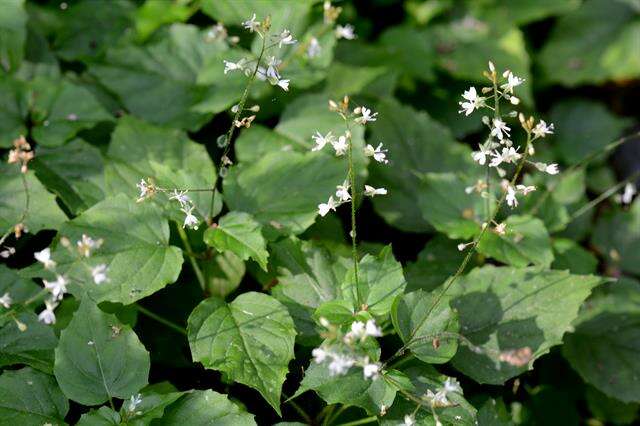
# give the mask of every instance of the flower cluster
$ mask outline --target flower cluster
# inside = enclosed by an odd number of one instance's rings
[[[313,349],[312,353],[315,364],[327,364],[331,376],[344,375],[353,367],[358,367],[362,368],[364,378],[375,380],[379,375],[381,368],[379,363],[371,361],[362,346],[369,337],[382,337],[382,330],[378,327],[373,319],[364,322],[356,321],[352,323],[348,332],[343,333],[341,329],[331,324],[324,318],[320,318],[320,324],[328,330],[324,335],[327,339],[321,346]]]
[[[378,114],[373,112],[368,108],[364,106],[358,106],[351,111],[349,108],[349,99],[346,95],[339,103],[330,99],[329,104],[330,110],[338,113],[347,123],[351,121],[360,125],[366,125],[366,123],[376,121]],[[337,157],[343,156],[350,151],[352,140],[352,135],[347,124],[347,129],[343,135],[335,136],[330,132],[324,135],[317,131],[312,137],[314,144],[311,151],[320,151],[327,145],[331,145]],[[328,201],[318,205],[318,212],[321,216],[325,216],[330,211],[335,211],[337,207],[346,202],[352,200],[351,184],[348,178],[341,184],[336,186],[336,190],[335,194],[330,195]],[[363,152],[366,157],[371,157],[377,162],[385,164],[389,162],[387,158],[387,150],[383,148],[383,144],[379,143],[377,147],[367,144],[364,148]],[[364,185],[364,195],[371,197],[378,195],[386,195],[388,191],[384,188],[375,188],[368,185]]]
[[[28,169],[28,164],[34,157],[34,152],[33,152],[30,144],[26,141],[25,137],[21,135],[18,139],[14,140],[13,143],[14,149],[9,151],[8,162],[10,164],[20,164],[22,173],[26,173]]]
[[[153,197],[160,192],[167,194],[170,201],[176,201],[179,205],[181,210],[185,215],[183,223],[183,228],[188,228],[197,230],[199,225],[200,221],[193,213],[196,208],[191,199],[187,194],[189,190],[181,190],[175,189],[171,190],[157,186],[150,177],[146,179],[143,179],[136,185],[139,191],[137,202],[142,202]]]
[[[449,399],[452,394],[462,395],[462,389],[458,381],[454,378],[448,377],[443,383],[442,385],[434,390],[428,389],[426,393],[422,395],[420,399],[424,401],[428,405],[431,410],[432,415],[435,421],[435,426],[442,426],[442,424],[435,409],[449,407],[450,407],[456,404]],[[415,410],[414,413],[405,415],[401,425],[406,426],[411,426],[416,425]]]

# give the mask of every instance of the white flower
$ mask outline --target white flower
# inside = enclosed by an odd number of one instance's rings
[[[637,189],[633,183],[630,182],[625,185],[623,193],[620,197],[620,201],[621,203],[626,205],[630,204],[633,200],[634,195],[637,193]]]
[[[507,78],[507,83],[504,84],[500,86],[506,93],[513,93],[513,88],[522,84],[525,80],[516,76],[510,71],[506,71],[505,73]]]
[[[491,131],[491,136],[497,136],[498,140],[503,140],[506,134],[506,137],[510,137],[509,131],[512,130],[507,126],[506,126],[505,122],[500,119],[495,118],[494,120],[493,118],[493,127]]]
[[[8,258],[14,254],[15,254],[16,251],[14,247],[6,247],[4,250],[0,251],[0,257],[5,258],[5,259]]]
[[[347,149],[348,149],[349,143],[348,145],[346,136],[340,136],[337,141],[333,140],[331,143],[335,151],[336,156],[341,156],[345,154]]]
[[[277,81],[277,86],[281,87],[284,91],[288,91],[289,90],[289,86],[290,80],[288,79],[282,79]]]
[[[1,297],[0,298],[0,306],[1,304],[4,308],[9,309],[13,301],[9,293],[7,292]]]
[[[290,31],[286,29],[284,29],[278,37],[278,47],[281,48],[283,44],[285,45],[289,45],[294,44],[298,41],[293,38],[293,37]]]
[[[335,211],[336,208],[339,204],[334,201],[333,196],[330,196],[327,202],[328,203],[322,203],[318,205],[318,211],[320,215],[324,217],[327,213],[331,210]]]
[[[476,90],[473,86],[466,90],[462,96],[467,102],[459,102],[459,104],[462,108],[459,113],[465,112],[466,116],[470,115],[475,109],[478,109],[484,106],[485,97],[479,97]]]
[[[343,26],[341,25],[337,25],[335,31],[336,38],[340,39],[343,38],[348,40],[352,40],[356,38],[356,36],[354,32],[354,28],[351,24],[347,24]]]
[[[314,358],[315,363],[319,364],[325,361],[330,354],[325,350],[321,348],[314,348],[312,351],[312,355]]]
[[[380,337],[382,336],[382,332],[381,328],[377,326],[375,321],[371,319],[370,318],[365,325],[365,335],[373,337]]]
[[[141,404],[142,400],[142,396],[139,392],[138,394],[134,396],[132,395],[129,402],[128,406],[128,410],[129,412],[133,412],[136,410],[137,406]]]
[[[153,191],[151,186],[149,186],[145,179],[141,179],[141,180],[136,186],[140,192],[138,197],[137,202],[141,202],[152,195],[153,195]]]
[[[460,251],[464,251],[468,244],[464,243],[461,243],[457,245],[457,249]]]
[[[493,158],[490,164],[491,167],[496,167],[503,162],[508,163],[515,163],[522,156],[517,151],[517,150],[512,147],[502,149],[501,153],[496,152],[492,154]]]
[[[321,46],[317,38],[313,37],[309,40],[309,44],[306,53],[308,58],[312,58],[316,57],[320,55],[322,50]]]
[[[197,230],[198,228],[199,221],[195,215],[191,212],[195,209],[192,205],[191,207],[187,208],[183,208],[180,210],[186,214],[183,225],[183,228],[187,227],[193,229]]]
[[[491,150],[487,147],[485,145],[479,144],[479,151],[473,151],[472,154],[472,159],[481,165],[485,165],[487,156],[491,154]]]
[[[366,329],[365,323],[364,323],[360,321],[356,321],[351,324],[351,332],[350,330],[351,336],[352,336],[359,339],[366,336],[365,331],[365,327]]]
[[[369,157],[373,157],[375,161],[386,164],[389,162],[386,158],[386,154],[388,150],[382,148],[383,144],[381,142],[376,149],[369,144],[364,148],[364,152],[365,156]]]
[[[455,378],[449,377],[444,381],[443,385],[443,389],[445,393],[445,394],[452,393],[457,393],[462,394],[462,389],[459,383]]]
[[[527,195],[531,192],[535,191],[536,189],[536,187],[534,186],[516,185],[516,189],[526,196]]]
[[[242,26],[246,29],[253,33],[255,31],[260,27],[260,22],[256,20],[256,15],[254,12],[252,16],[249,20],[242,22]]]
[[[363,106],[357,108],[353,111],[357,114],[361,114],[361,116],[360,117],[356,117],[355,122],[359,124],[365,124],[368,122],[372,122],[377,120],[376,116],[379,114],[377,112],[372,114],[371,110]]]
[[[364,194],[366,196],[373,197],[377,195],[386,195],[388,191],[384,188],[375,188],[371,186],[367,185],[365,185],[365,189]]]
[[[58,306],[57,302],[53,301],[45,300],[45,309],[38,314],[38,320],[46,324],[55,324],[56,318],[54,311],[57,306]]]
[[[351,195],[349,193],[349,183],[346,179],[341,186],[340,184],[336,187],[337,189],[335,194],[338,198],[340,202],[345,202],[350,200],[351,199]]]
[[[380,366],[376,363],[368,363],[363,366],[363,370],[364,378],[366,379],[370,378],[373,379],[377,378],[380,368]]]
[[[244,67],[247,61],[244,57],[237,62],[235,63],[230,61],[224,60],[223,61],[225,66],[224,70],[224,74],[226,74],[231,71],[233,71],[240,70],[240,71],[244,70]]]
[[[55,281],[51,281],[43,280],[44,285],[46,289],[50,291],[52,295],[54,300],[61,300],[67,291],[66,285],[68,284],[68,280],[62,275],[57,275]]]
[[[406,426],[413,426],[417,423],[415,423],[415,419],[412,415],[408,415],[408,414],[404,416],[404,421],[403,425]]]
[[[182,206],[180,207],[185,207],[190,206],[191,202],[190,198],[186,195],[186,191],[179,191],[174,189],[173,194],[169,199],[178,201],[178,203]]]
[[[544,120],[540,120],[540,121],[532,130],[532,132],[536,138],[543,137],[544,137],[548,134],[553,134],[554,127],[553,123],[547,124]]]
[[[104,282],[108,282],[107,271],[107,267],[105,264],[101,264],[91,268],[91,273],[95,284],[100,284]]]
[[[495,232],[500,235],[505,235],[506,233],[506,223],[503,222],[496,225],[494,229]]]
[[[316,134],[312,136],[312,138],[315,143],[315,145],[312,149],[312,151],[318,151],[324,148],[324,146],[328,143],[332,143],[335,139],[335,138],[330,131],[325,135],[323,136],[320,132],[316,131]]]
[[[102,245],[104,240],[102,239],[95,240],[83,233],[81,240],[77,241],[76,245],[79,252],[82,256],[86,257],[90,257],[92,250],[100,248]]]
[[[331,375],[333,376],[338,375],[343,375],[355,364],[355,360],[343,355],[334,355],[332,360],[328,367]]]
[[[51,253],[50,248],[46,248],[42,250],[42,251],[34,253],[34,256],[36,260],[42,263],[46,269],[51,269],[55,268],[56,264],[56,262],[51,259]]]
[[[545,169],[545,172],[551,175],[555,175],[559,173],[559,168],[557,164],[556,163],[552,163],[552,164],[547,165]]]
[[[508,205],[513,208],[518,206],[518,202],[516,197],[516,193],[515,189],[511,186],[507,186],[507,191],[506,200]]]

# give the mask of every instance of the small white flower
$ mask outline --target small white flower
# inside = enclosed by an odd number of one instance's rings
[[[383,188],[375,188],[371,186],[367,185],[365,185],[365,189],[364,194],[366,196],[373,197],[377,195],[386,195],[387,193],[387,189]]]
[[[331,141],[331,143],[335,151],[335,155],[337,156],[341,156],[345,154],[348,148],[349,144],[348,144],[346,136],[345,137],[344,135],[339,137],[337,141],[335,140]]]
[[[42,251],[34,253],[34,255],[35,259],[43,264],[46,269],[51,269],[55,268],[56,264],[56,262],[51,259],[51,253],[50,248],[46,248],[42,250]]]
[[[283,44],[285,45],[289,45],[294,44],[298,41],[294,39],[294,38],[289,30],[285,29],[284,29],[278,37],[278,47],[281,48]]]
[[[281,87],[284,91],[288,91],[289,90],[289,86],[290,80],[288,79],[282,79],[277,81],[277,86]]]
[[[85,234],[82,234],[81,240],[77,241],[76,245],[79,252],[82,256],[86,257],[90,257],[92,250],[100,248],[102,246],[104,239],[99,239],[95,240]]]
[[[0,306],[1,304],[4,308],[9,309],[13,301],[9,293],[7,292],[1,297],[0,298]]]
[[[66,285],[68,284],[68,280],[62,275],[57,275],[55,281],[51,281],[43,280],[44,285],[46,289],[50,291],[52,295],[54,300],[61,300],[67,291]]]
[[[136,408],[141,404],[142,400],[142,396],[139,392],[138,394],[134,396],[132,395],[129,401],[127,409],[129,410],[127,411],[131,413],[135,412]]]
[[[56,318],[54,311],[58,304],[57,302],[53,301],[45,300],[45,309],[39,313],[38,318],[39,321],[45,324],[55,324]]]
[[[326,318],[322,317],[320,317],[319,320],[320,325],[321,325],[326,328],[329,328],[331,324],[330,323]]]
[[[500,119],[495,118],[493,121],[493,127],[491,131],[491,136],[496,136],[499,140],[503,140],[505,136],[510,137],[509,131],[512,130],[507,126],[505,122]]]
[[[365,124],[368,122],[372,122],[377,120],[376,116],[377,118],[378,112],[374,113],[369,109],[363,106],[358,108],[354,112],[361,114],[361,116],[355,118],[355,122],[359,124]]]
[[[335,138],[330,131],[325,135],[323,136],[320,132],[316,131],[316,134],[312,136],[312,138],[315,143],[315,145],[312,149],[312,151],[318,151],[324,148],[324,146],[328,143],[332,143],[335,139]]]
[[[347,24],[343,26],[341,25],[337,25],[335,30],[335,34],[336,38],[340,39],[343,38],[348,40],[352,40],[356,38],[353,25]]]
[[[341,186],[340,184],[336,187],[337,189],[335,194],[339,201],[341,202],[345,202],[351,200],[351,196],[349,192],[349,183],[346,179]]]
[[[516,76],[510,71],[506,71],[507,83],[504,84],[500,86],[506,93],[513,93],[513,88],[522,84],[525,80]]]
[[[223,60],[224,66],[225,66],[224,70],[224,74],[226,74],[229,72],[238,70],[240,71],[244,70],[245,65],[247,61],[244,57],[237,62],[233,62],[225,60]]]
[[[558,164],[554,163],[547,165],[545,169],[545,172],[551,175],[555,175],[559,173],[559,169]]]
[[[449,377],[444,381],[443,385],[443,389],[445,393],[445,394],[452,393],[457,393],[462,394],[462,389],[459,383],[455,378]]]
[[[322,203],[318,205],[318,211],[320,215],[320,216],[324,217],[328,212],[332,210],[335,211],[336,208],[339,204],[334,201],[333,196],[330,196],[327,202],[328,203]]]
[[[314,348],[312,351],[312,356],[314,357],[314,361],[315,363],[319,364],[325,361],[329,355],[329,353],[325,350],[321,348]]]
[[[468,244],[464,243],[460,243],[457,245],[457,249],[460,251],[464,251],[466,248]]]
[[[491,154],[491,150],[483,144],[479,144],[479,151],[473,151],[472,154],[472,159],[481,165],[485,165],[486,163],[486,158]]]
[[[182,208],[181,210],[184,214],[185,212],[185,217],[183,225],[183,228],[187,228],[186,227],[197,230],[198,228],[199,221],[197,217],[192,213],[194,209],[194,207],[192,206],[188,208]]]
[[[553,123],[547,124],[544,120],[540,120],[540,121],[532,130],[532,132],[536,138],[543,137],[544,137],[548,134],[553,134],[554,127]]]
[[[363,372],[365,380],[370,378],[373,379],[377,378],[380,368],[379,364],[373,363],[368,363],[363,366]]]
[[[493,158],[490,164],[491,167],[496,167],[502,163],[514,163],[521,158],[521,154],[518,153],[517,150],[512,147],[502,148],[501,153],[495,152],[491,154]]]
[[[403,425],[406,426],[413,426],[417,423],[415,423],[415,419],[412,415],[408,415],[408,414],[404,416],[404,421]]]
[[[139,196],[137,200],[135,201],[140,202],[141,202],[145,200],[147,198],[153,195],[153,191],[151,186],[144,180],[146,179],[141,179],[141,180],[136,186],[140,192],[139,191]]]
[[[516,197],[516,193],[515,189],[511,186],[507,186],[507,191],[506,200],[508,205],[513,208],[518,206],[518,201]]]
[[[5,249],[1,251],[0,252],[0,257],[5,259],[10,257],[11,256],[16,253],[16,251],[14,247],[5,247]]]
[[[328,367],[331,375],[333,376],[338,375],[343,375],[355,364],[355,360],[343,355],[334,355],[332,360]]]
[[[320,55],[322,50],[321,46],[317,38],[313,37],[309,40],[309,44],[306,53],[308,58],[312,58],[316,57]]]
[[[350,332],[352,336],[359,339],[360,338],[365,337],[365,331],[366,327],[365,323],[364,323],[360,321],[356,321],[351,324],[351,330]]]
[[[630,204],[633,200],[634,195],[637,193],[637,189],[633,183],[630,182],[625,185],[623,193],[620,197],[620,201],[621,203],[626,205]]]
[[[526,196],[527,195],[531,192],[535,191],[536,189],[536,187],[534,186],[516,185],[516,189]]]
[[[494,229],[495,232],[500,235],[505,235],[506,233],[506,223],[503,222],[496,225]]]
[[[260,22],[256,20],[256,15],[254,12],[252,16],[249,20],[242,22],[242,26],[246,29],[250,31],[252,33],[257,30],[258,30],[260,26]]]
[[[169,197],[170,200],[177,200],[181,207],[186,207],[190,205],[191,201],[188,195],[186,195],[186,191],[179,191],[174,189],[173,193],[174,194]]]
[[[377,326],[375,321],[371,319],[370,318],[365,325],[365,335],[373,337],[380,337],[382,336],[382,332],[381,328]]]
[[[368,143],[364,149],[364,153],[366,157],[373,157],[375,161],[386,164],[389,162],[386,158],[386,154],[388,150],[382,148],[383,144],[381,143],[375,148]]]
[[[486,98],[478,96],[476,89],[472,85],[468,90],[464,91],[462,97],[467,101],[458,103],[463,108],[458,112],[460,113],[464,112],[466,116],[470,115],[475,109],[479,109],[485,105],[485,100]]]
[[[101,264],[91,268],[91,272],[94,282],[99,285],[100,284],[106,282],[108,282],[107,272],[108,268],[105,264]]]

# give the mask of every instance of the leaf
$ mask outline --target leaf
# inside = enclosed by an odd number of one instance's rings
[[[366,305],[366,310],[375,316],[385,316],[390,312],[393,301],[396,295],[403,293],[406,283],[404,278],[401,264],[395,260],[390,245],[383,248],[377,256],[365,255],[359,262],[358,279],[356,284],[353,268],[349,269],[342,285],[343,297],[352,304],[356,310],[360,310],[362,305]]]
[[[337,162],[326,162],[322,155],[314,153],[301,154],[293,152],[284,152],[280,153],[271,153],[250,164],[240,164],[231,169],[224,181],[225,200],[231,210],[243,211],[249,213],[259,222],[268,228],[263,229],[268,239],[275,234],[299,234],[311,225],[316,217],[318,204],[325,202],[335,191],[335,187],[343,182],[346,175],[342,165]],[[281,192],[286,188],[286,193]]]
[[[70,399],[85,405],[99,405],[114,397],[126,399],[147,384],[150,365],[149,354],[129,326],[120,324],[115,316],[102,312],[92,301],[84,298],[68,327],[61,332],[59,345],[56,349],[54,372],[62,390]]]
[[[195,341],[191,346],[194,361],[201,361],[205,367],[224,372],[233,380],[247,385],[259,391],[274,409],[280,414],[280,402],[281,388],[288,370],[288,364],[294,357],[293,348],[296,334],[293,322],[285,307],[275,299],[267,295],[254,292],[240,294],[233,302],[222,305],[213,311],[203,322],[199,329],[190,327],[191,336],[190,341]]]
[[[401,295],[394,300],[391,311],[391,317],[393,325],[399,336],[415,357],[430,364],[439,364],[447,362],[455,355],[458,345],[459,322],[457,313],[450,308],[447,298],[442,299],[437,305],[433,305],[437,298],[437,294],[419,290]]]
[[[4,265],[0,265],[0,295],[9,294],[14,304],[21,304],[31,297],[36,295],[41,289],[34,281],[21,277],[17,271],[9,268]]]
[[[102,247],[94,252],[91,257],[91,265],[107,264],[109,281],[98,285],[89,279],[81,283],[73,282],[68,289],[75,295],[83,298],[88,297],[97,302],[107,301],[128,304],[154,293],[177,279],[183,262],[181,249],[169,245],[169,227],[166,221],[153,206],[143,203],[137,203],[123,195],[108,198],[92,207],[60,228],[60,234],[73,241],[80,240],[82,235],[86,234],[95,240],[102,238],[104,242]],[[86,276],[86,265],[70,254],[66,248],[59,246],[53,256],[58,263],[59,272],[77,276]]]
[[[28,92],[26,87],[26,83],[21,82],[5,76],[0,75],[0,147],[5,148],[12,147],[12,142],[21,135],[27,135],[27,128],[25,122],[28,112]],[[4,18],[4,14],[1,18],[0,19]]]
[[[572,321],[577,317],[579,307],[591,292],[592,288],[601,282],[600,278],[592,276],[572,275],[565,271],[543,271],[533,268],[496,267],[489,265],[473,270],[450,287],[451,306],[458,311],[461,334],[475,346],[474,350],[462,344],[452,361],[454,367],[479,383],[501,384],[531,367],[533,360],[548,352],[550,347],[560,344],[564,333],[570,330]],[[500,354],[506,351],[522,349],[527,347],[531,349],[531,357],[529,362],[519,367],[498,360]]]
[[[13,164],[0,164],[0,229],[6,230],[19,223],[23,223],[30,233],[36,233],[43,229],[57,229],[66,219],[65,214],[60,210],[53,195],[46,191],[42,184],[37,180],[32,171],[28,171],[25,175],[20,173],[20,166]],[[28,204],[25,189],[25,183],[28,190]]]
[[[203,391],[193,391],[180,399],[171,405],[166,409],[165,414],[161,419],[155,421],[153,425],[164,426],[179,426],[187,424],[197,426],[204,426],[213,424],[223,426],[236,426],[255,425],[254,416],[248,413],[236,404],[228,400],[227,396],[210,390]]]
[[[0,415],[4,424],[12,424],[24,426],[40,426],[46,423],[57,424],[64,424],[64,419],[70,407],[67,400],[58,387],[54,378],[48,375],[27,367],[19,370],[6,370],[0,377]]]
[[[603,0],[591,0],[585,2],[581,7],[559,19],[538,56],[538,62],[545,82],[562,84],[568,86],[602,82],[613,79],[630,79],[640,75],[640,68],[634,55],[620,55],[622,51],[629,51],[629,43],[633,44],[633,31],[629,25],[635,17],[633,10],[622,2]],[[608,19],[601,19],[605,15]]]
[[[566,335],[563,353],[571,365],[587,383],[591,384],[604,393],[623,402],[640,402],[640,385],[636,379],[640,371],[640,364],[637,354],[640,349],[640,295],[639,284],[636,280],[624,279],[619,282],[613,283],[594,295],[585,305],[574,323],[575,331]]]
[[[8,0],[3,3],[2,13],[0,16],[0,66],[4,72],[10,73],[14,72],[20,67],[24,54],[24,48],[26,37],[26,23],[28,17],[24,7],[24,0]]]
[[[127,425],[138,426],[145,426],[151,424],[156,419],[162,418],[166,408],[182,397],[185,392],[177,392],[171,385],[163,386],[167,383],[157,383],[159,384],[150,385],[140,391],[138,395],[141,399],[139,405],[138,403],[132,411],[130,402],[125,401],[120,409],[120,417],[124,419]]]
[[[53,147],[62,145],[77,134],[80,130],[91,128],[99,122],[113,120],[113,116],[109,114],[88,89],[64,79],[57,81],[49,79],[38,79],[31,83],[32,96],[34,100],[31,109],[31,119],[35,122],[32,131],[32,136],[39,145]]]
[[[591,386],[587,386],[585,394],[588,407],[593,416],[599,420],[605,422],[609,422],[613,424],[631,424],[637,417],[640,406],[636,403],[625,403],[621,402],[616,399],[608,397],[604,394]]]
[[[471,165],[471,152],[466,146],[457,143],[448,130],[425,113],[401,104],[396,101],[388,100],[377,104],[379,119],[371,125],[372,135],[368,142],[376,147],[381,141],[389,151],[389,165],[373,162],[370,166],[370,184],[376,187],[385,187],[389,192],[387,196],[373,198],[374,208],[389,224],[404,231],[421,232],[431,230],[429,224],[422,216],[420,210],[416,209],[416,200],[422,192],[420,174],[430,172],[441,172],[468,169]]]
[[[19,364],[25,364],[50,374],[53,370],[54,352],[58,342],[52,328],[39,322],[37,316],[31,312],[23,312],[16,315],[0,327],[0,367]],[[24,331],[20,330],[16,322],[17,320],[27,328]]]
[[[58,195],[73,214],[77,215],[103,199],[105,186],[103,171],[103,159],[98,149],[80,139],[75,139],[64,146],[53,148],[40,148],[32,163],[32,167],[40,181],[50,190]]]
[[[597,272],[598,261],[594,254],[583,248],[573,240],[567,239],[559,238],[553,240],[554,260],[551,266],[554,269],[562,270],[565,269],[577,274],[593,274]]]
[[[267,265],[269,254],[266,249],[266,243],[262,235],[262,227],[254,220],[252,216],[246,213],[233,211],[220,218],[216,226],[211,227],[206,230],[204,234],[204,240],[207,245],[212,247],[221,252],[232,252],[244,260],[251,258],[256,261],[265,272],[267,271]]]
[[[193,13],[197,11],[197,7],[182,3],[169,3],[162,1],[155,1],[151,0],[146,2],[136,10],[135,22],[136,32],[139,40],[143,41],[153,34],[156,30],[164,25],[176,22],[185,22]]]
[[[501,235],[492,231],[486,232],[477,247],[478,252],[484,254],[504,263],[518,267],[524,267],[531,264],[548,267],[554,259],[549,235],[542,221],[531,216],[523,216],[511,215],[506,220],[506,235]]]
[[[595,227],[592,238],[592,243],[601,254],[606,258],[609,263],[618,267],[622,270],[634,274],[640,274],[640,199],[636,199],[628,211],[611,211],[606,213],[599,218]]]
[[[506,23],[519,26],[544,19],[556,15],[561,15],[576,9],[581,5],[580,0],[519,0],[517,7],[512,7],[508,0],[493,0],[489,2],[480,4],[471,0],[466,2],[471,9],[471,14],[482,21],[490,21],[490,25],[498,25]]]
[[[108,407],[104,406],[97,409],[93,409],[86,413],[82,415],[79,421],[76,426],[116,426],[121,424],[121,418],[119,414]]]
[[[223,298],[234,291],[240,285],[246,270],[244,261],[232,252],[214,254],[212,258],[205,261],[198,261],[205,278],[206,288],[206,293],[215,296]]]

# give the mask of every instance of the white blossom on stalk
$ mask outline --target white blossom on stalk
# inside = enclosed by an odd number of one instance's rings
[[[324,217],[328,212],[332,210],[335,211],[336,207],[338,207],[339,204],[334,201],[333,196],[330,196],[327,202],[328,203],[322,203],[318,205],[318,211],[320,215],[320,216]]]
[[[462,96],[466,101],[462,102],[459,102],[459,104],[463,109],[458,112],[460,113],[464,112],[466,116],[470,115],[475,109],[479,109],[485,105],[485,97],[478,96],[476,89],[473,86],[464,92]]]
[[[135,412],[136,408],[141,404],[142,400],[142,395],[139,393],[134,396],[133,394],[131,397],[128,404],[127,410],[131,413]]]
[[[351,196],[349,192],[349,187],[350,187],[349,183],[346,179],[341,186],[340,184],[336,187],[337,189],[335,194],[339,201],[342,202],[346,202],[350,200]]]
[[[252,16],[249,20],[242,22],[242,26],[246,29],[250,31],[252,33],[257,30],[258,30],[260,26],[260,22],[256,20],[256,15],[254,12]]]
[[[412,426],[416,425],[414,416],[408,414],[404,416],[404,420],[403,425],[406,426]]]
[[[168,198],[171,200],[177,200],[181,207],[187,207],[191,204],[191,200],[188,195],[186,195],[187,191],[179,191],[176,189],[174,189],[173,194]]]
[[[374,113],[369,109],[363,106],[361,107],[357,107],[354,111],[354,113],[359,114],[361,114],[361,116],[355,118],[355,122],[359,124],[365,124],[368,122],[372,122],[377,120],[376,116],[377,118],[378,112]]]
[[[445,393],[446,394],[453,393],[457,393],[461,394],[462,393],[462,389],[459,383],[455,378],[451,377],[450,377],[445,380],[443,384],[443,388],[442,388]]]
[[[504,84],[500,86],[505,92],[506,93],[513,93],[513,88],[522,84],[525,80],[516,76],[510,71],[508,70],[503,74],[507,79],[507,83]]]
[[[16,251],[14,247],[11,247],[5,246],[5,249],[1,251],[0,252],[0,257],[5,259],[8,258],[14,254],[15,254]]]
[[[347,24],[343,26],[341,25],[337,25],[335,31],[336,38],[340,39],[343,38],[348,40],[352,40],[356,38],[355,31],[354,33],[354,28],[351,24]]]
[[[320,132],[316,131],[316,134],[312,136],[312,138],[315,143],[315,145],[312,149],[312,151],[318,151],[324,148],[324,146],[328,143],[332,143],[335,139],[335,138],[330,131],[325,135],[323,136]]]
[[[55,300],[45,300],[45,309],[39,313],[38,318],[39,321],[45,324],[55,324],[56,318],[54,311],[58,304]]]
[[[388,150],[382,148],[383,144],[381,143],[375,148],[368,143],[364,149],[365,156],[369,157],[373,157],[376,162],[388,164],[388,161],[386,158],[386,154]]]
[[[349,357],[344,355],[337,354],[333,356],[332,361],[328,364],[329,371],[332,376],[345,374],[355,363],[355,360]]]
[[[184,224],[183,222],[183,228],[187,228],[186,227],[197,230],[198,228],[199,221],[196,216],[192,213],[194,209],[193,205],[190,207],[184,207],[180,210],[185,214]]]
[[[107,272],[108,267],[104,264],[101,264],[91,268],[91,272],[94,282],[99,285],[100,284],[108,281]]]
[[[363,374],[365,379],[371,379],[375,380],[378,376],[380,368],[380,366],[376,363],[366,363],[363,367]]]
[[[135,186],[137,187],[139,191],[139,195],[137,200],[135,201],[139,202],[143,202],[146,198],[150,197],[154,194],[154,190],[153,187],[146,182],[145,179],[141,179],[141,181]]]
[[[13,300],[9,293],[7,292],[6,291],[2,297],[0,297],[0,306],[1,304],[4,308],[9,309],[13,301]]]
[[[558,164],[554,163],[547,165],[545,169],[545,172],[551,175],[555,175],[559,173],[559,169]]]
[[[318,347],[319,348],[314,348],[312,351],[312,355],[314,358],[314,362],[318,364],[319,364],[325,361],[329,355],[329,352],[328,352],[322,348]]]
[[[365,334],[366,336],[377,337],[381,337],[382,335],[382,331],[380,327],[378,326],[374,320],[370,319],[365,325]]]
[[[42,251],[34,253],[34,256],[36,260],[40,262],[44,265],[45,269],[51,269],[55,268],[56,264],[56,262],[51,259],[51,253],[50,248],[46,248],[42,250]]]
[[[526,196],[527,195],[531,192],[535,191],[536,189],[536,187],[534,186],[516,185],[516,189],[524,195]]]
[[[499,154],[498,152],[492,153],[493,158],[490,164],[491,167],[496,167],[502,163],[514,163],[521,158],[521,154],[518,153],[517,150],[512,147],[502,148],[502,150]]]
[[[505,235],[506,233],[506,223],[502,222],[502,223],[497,224],[494,229],[495,232],[500,235]]]
[[[243,71],[246,63],[247,62],[245,58],[241,58],[238,62],[233,62],[225,60],[223,60],[224,66],[225,66],[224,70],[224,74],[226,74],[229,72],[239,70],[239,71]]]
[[[633,198],[637,192],[637,188],[636,187],[633,183],[629,182],[625,185],[625,186],[622,194],[617,197],[618,201],[625,205],[631,204],[633,200]]]
[[[294,38],[289,30],[285,29],[284,29],[278,37],[278,47],[281,48],[283,44],[285,45],[289,45],[294,44],[298,41],[294,39]]]
[[[322,50],[321,46],[317,38],[313,37],[312,37],[309,42],[306,53],[308,58],[312,58],[316,57],[320,55]]]
[[[331,143],[335,151],[335,155],[337,156],[341,156],[345,154],[347,149],[348,149],[349,144],[348,144],[346,136],[345,137],[344,135],[339,137],[337,141],[335,140],[331,141]]]
[[[547,124],[544,120],[540,120],[540,121],[532,130],[532,132],[536,138],[544,137],[548,134],[553,134],[554,127],[553,123]]]
[[[486,158],[491,155],[491,150],[484,145],[483,144],[479,144],[479,150],[477,151],[473,151],[472,154],[472,159],[481,165],[485,165],[486,163]]]
[[[516,193],[515,189],[511,186],[509,185],[507,188],[506,203],[512,208],[517,207],[518,205],[518,201],[516,197]]]
[[[50,291],[52,295],[54,300],[61,300],[67,291],[66,285],[68,284],[68,280],[62,275],[57,275],[55,281],[51,281],[43,280],[43,283],[46,289]]]
[[[503,140],[505,137],[510,137],[509,131],[511,130],[506,124],[505,122],[497,118],[493,118],[493,127],[491,131],[491,136],[496,136],[499,140]]]
[[[384,188],[375,188],[371,186],[367,185],[365,185],[365,190],[364,192],[365,196],[373,197],[377,195],[386,195],[388,191]]]
[[[91,250],[97,249],[101,247],[104,241],[103,239],[99,239],[95,240],[83,233],[81,240],[77,241],[76,245],[79,252],[82,256],[87,257],[91,257]]]

